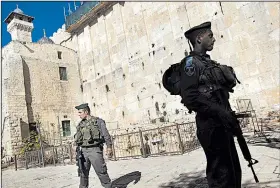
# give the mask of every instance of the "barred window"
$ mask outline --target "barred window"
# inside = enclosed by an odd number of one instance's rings
[[[59,67],[60,80],[67,80],[67,74],[66,67]]]
[[[62,125],[63,137],[70,136],[71,136],[71,135],[70,120],[64,120],[66,121],[62,121]]]

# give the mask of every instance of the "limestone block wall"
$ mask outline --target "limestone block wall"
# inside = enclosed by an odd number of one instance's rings
[[[217,20],[217,27],[216,32],[217,44],[212,54],[218,61],[233,66],[242,84],[237,86],[231,100],[233,105],[233,101],[237,98],[250,98],[260,117],[265,112],[272,109],[278,108],[279,102],[279,2],[271,2],[267,3],[263,2],[245,3],[230,3],[222,3],[224,16],[220,19]]]
[[[13,155],[15,150],[17,152],[21,144],[22,138],[28,136],[28,132],[24,131],[28,123],[27,111],[26,106],[25,97],[24,78],[22,70],[22,60],[19,54],[11,52],[10,54],[6,54],[3,58],[2,64],[4,72],[3,81],[4,81],[2,86],[4,94],[3,93],[4,98],[2,106],[3,107],[2,114],[3,116],[9,118],[5,120],[3,136],[2,145],[5,149],[7,155]],[[4,119],[2,117],[2,122]],[[23,129],[20,128],[23,127]]]
[[[11,155],[12,147],[10,138],[11,134],[10,130],[9,117],[8,107],[7,100],[8,100],[7,96],[7,92],[8,88],[7,86],[9,79],[8,62],[6,61],[4,61],[4,57],[2,55],[2,70],[4,70],[5,71],[0,71],[2,82],[1,87],[2,91],[0,95],[1,95],[2,100],[1,101],[1,107],[2,111],[1,118],[1,147],[4,147],[3,156],[7,155]]]
[[[4,52],[10,54],[5,56],[4,60],[8,73],[6,84],[6,93],[8,113],[10,117],[9,121],[10,133],[11,133],[10,137],[13,145],[13,140],[17,137],[20,139],[28,135],[28,124],[36,122],[38,114],[42,126],[41,131],[52,133],[54,130],[58,133],[58,127],[62,133],[61,121],[66,120],[70,120],[71,126],[71,137],[76,132],[75,128],[78,121],[77,113],[74,107],[82,102],[81,87],[78,63],[77,64],[78,57],[74,51],[65,47],[57,45],[31,43],[23,44],[15,41],[8,44],[9,51]],[[67,81],[60,80],[59,67],[66,67],[67,73]],[[57,51],[61,51],[61,59],[58,58]],[[59,121],[60,126],[57,125]]]
[[[161,85],[162,73],[172,64],[181,60],[189,50],[188,45],[183,33],[191,27],[206,21],[212,21],[212,29],[216,38],[214,50],[210,53],[211,57],[221,63],[233,66],[242,84],[236,87],[235,93],[231,95],[231,104],[236,108],[235,99],[240,98],[250,98],[258,114],[264,110],[268,110],[279,104],[279,2],[177,2],[126,2],[115,5],[97,18],[93,18],[90,24],[80,28],[79,33],[72,33],[72,41],[78,52],[81,69],[81,77],[83,84],[83,100],[89,103],[94,113],[100,116],[109,122],[119,122],[110,124],[110,129],[125,128],[151,123],[182,120],[187,121],[193,120],[193,115],[188,115],[178,96],[170,96]]]
[[[79,73],[79,69],[77,61],[77,56],[74,51],[58,45],[45,44],[41,45],[37,44],[29,44],[28,47],[36,50],[37,57],[32,54],[22,54],[26,67],[26,77],[29,71],[30,83],[30,92],[32,96],[32,105],[33,115],[40,114],[40,118],[45,129],[50,130],[52,129],[50,124],[55,124],[55,130],[58,123],[58,117],[61,125],[61,121],[66,120],[71,120],[72,136],[75,131],[75,127],[78,119],[74,106],[81,103],[81,86]],[[59,67],[67,67],[67,81],[60,80],[59,73]],[[57,55],[57,51],[62,52],[61,59],[58,59]],[[39,53],[41,52],[47,52],[45,53]]]

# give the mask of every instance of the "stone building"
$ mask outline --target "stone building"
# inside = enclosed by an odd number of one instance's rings
[[[28,137],[33,125],[38,119],[41,123],[40,131],[48,134],[44,135],[51,140],[53,133],[61,132],[62,137],[67,138],[72,138],[75,131],[75,125],[78,119],[74,106],[82,102],[81,93],[81,86],[77,52],[73,50],[63,46],[56,44],[50,39],[45,36],[36,42],[32,42],[32,31],[34,27],[32,22],[34,18],[25,14],[18,8],[11,12],[5,20],[8,30],[11,35],[12,41],[2,48],[2,137],[2,144],[6,155],[11,155],[18,151],[21,144],[22,139]]]
[[[212,29],[216,38],[214,50],[209,54],[217,61],[234,67],[238,77],[242,84],[237,86],[231,97],[231,104],[236,109],[236,99],[251,99],[253,105],[258,114],[279,107],[279,2],[122,2],[118,3],[112,2],[86,2],[70,15],[66,16],[66,25],[53,35],[52,39],[56,43],[74,49],[78,54],[81,71],[81,78],[83,85],[83,99],[89,103],[94,113],[101,116],[108,121],[111,129],[124,128],[132,128],[155,123],[159,121],[164,122],[185,121],[192,120],[193,115],[188,115],[186,110],[180,102],[180,97],[170,96],[162,86],[161,81],[163,72],[172,64],[180,61],[189,50],[188,44],[183,34],[189,28],[206,21],[212,21]]]
[[[104,119],[113,134],[115,130],[132,129],[145,126],[157,126],[163,123],[193,120],[194,114],[188,114],[186,109],[180,102],[180,96],[170,96],[163,87],[161,83],[163,72],[172,64],[178,62],[190,51],[183,33],[191,27],[206,21],[211,21],[216,40],[214,50],[209,54],[218,62],[233,66],[242,84],[237,86],[231,97],[231,105],[236,109],[236,99],[250,98],[259,116],[271,109],[279,107],[279,2],[119,2],[86,2],[66,17],[64,25],[48,39],[43,39],[35,43],[31,43],[32,18],[15,11],[8,16],[6,22],[13,39],[2,51],[2,64],[4,77],[3,95],[4,114],[10,115],[5,127],[5,137],[14,139],[6,139],[6,147],[17,148],[15,140],[26,135],[22,124],[28,124],[34,122],[34,114],[39,114],[47,129],[52,129],[50,125],[56,124],[58,115],[61,122],[64,118],[74,123],[75,119],[73,106],[80,102],[88,102],[94,114]],[[66,67],[68,81],[61,80],[59,76],[60,67]],[[21,20],[16,17],[24,15]],[[25,35],[18,35],[21,31]]]

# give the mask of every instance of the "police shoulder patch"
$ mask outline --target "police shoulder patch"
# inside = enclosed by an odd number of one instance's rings
[[[187,57],[186,60],[184,70],[187,75],[190,76],[194,75],[195,71],[195,67],[193,63],[193,57]]]
[[[187,56],[186,61],[185,67],[189,67],[193,65],[193,57],[191,56],[192,57],[188,57]]]

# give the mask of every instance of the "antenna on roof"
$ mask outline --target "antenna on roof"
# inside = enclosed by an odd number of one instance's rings
[[[66,22],[66,12],[65,7],[63,7],[64,9],[64,18]]]
[[[70,3],[68,3],[69,9],[68,8],[68,13],[71,14],[72,12],[70,7]]]
[[[43,29],[44,37],[46,37],[46,34],[45,29]]]
[[[78,6],[77,7],[74,0],[74,5],[75,11],[76,9]]]

